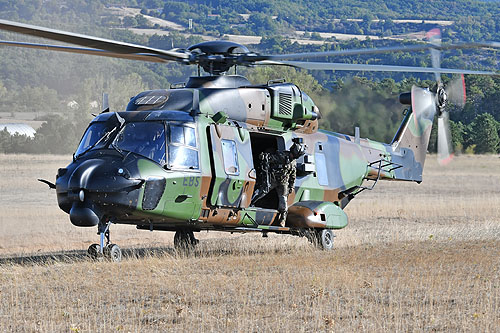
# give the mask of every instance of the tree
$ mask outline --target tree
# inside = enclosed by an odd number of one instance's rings
[[[323,36],[322,38],[321,35],[317,32],[313,32],[311,35],[311,39],[314,40],[323,40]]]
[[[464,137],[466,133],[466,126],[461,122],[455,122],[451,120],[449,121],[451,138],[453,150],[455,152],[462,152],[464,148]]]
[[[323,92],[324,88],[310,74],[305,71],[283,66],[264,66],[253,69],[248,73],[247,78],[254,84],[264,83],[272,79],[279,79],[284,78],[287,82],[291,82],[297,85],[302,90],[309,94],[317,94]]]
[[[497,129],[498,124],[495,120],[491,114],[483,113],[478,115],[470,126],[470,131],[471,143],[476,145],[475,150],[476,153],[495,153],[498,151],[500,140]]]
[[[134,27],[138,25],[138,24],[137,20],[133,17],[129,16],[127,16],[123,18],[123,23],[124,27]]]
[[[151,26],[151,24],[147,18],[146,18],[142,15],[139,14],[134,17],[137,23],[137,26],[140,28],[150,28]]]

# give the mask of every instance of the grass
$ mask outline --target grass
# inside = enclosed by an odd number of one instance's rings
[[[254,234],[237,234],[203,233],[198,236],[202,241],[194,254],[187,256],[172,251],[172,233],[137,231],[133,227],[113,226],[112,235],[113,241],[128,249],[124,261],[119,263],[89,261],[84,255],[86,247],[97,240],[96,230],[73,227],[65,214],[58,210],[54,194],[44,185],[35,181],[37,177],[53,180],[56,169],[68,163],[69,157],[0,155],[0,207],[0,316],[0,331],[56,332],[259,331],[448,331],[494,332],[500,328],[500,190],[500,159],[496,156],[460,156],[447,168],[440,168],[431,156],[426,164],[423,184],[380,182],[372,192],[364,192],[346,208],[351,223],[347,228],[336,232],[336,249],[330,253],[316,250],[302,238],[274,235],[266,239]],[[65,255],[53,254],[63,251]]]

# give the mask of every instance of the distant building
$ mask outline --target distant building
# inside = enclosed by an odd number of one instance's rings
[[[0,131],[3,131],[5,128],[9,133],[11,135],[17,134],[22,135],[26,135],[27,137],[34,138],[34,136],[36,132],[32,127],[26,124],[20,123],[3,123],[5,124],[0,124]]]

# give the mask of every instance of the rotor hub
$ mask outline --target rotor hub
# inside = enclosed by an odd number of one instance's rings
[[[231,67],[240,63],[240,58],[245,55],[250,53],[247,47],[237,43],[228,41],[207,41],[209,42],[204,42],[190,46],[187,50],[191,52],[191,62],[196,63],[207,72],[213,75],[219,75],[228,71]]]
[[[444,109],[446,105],[448,99],[447,94],[445,90],[442,86],[439,86],[436,95],[437,95],[436,102],[439,112],[441,113]]]

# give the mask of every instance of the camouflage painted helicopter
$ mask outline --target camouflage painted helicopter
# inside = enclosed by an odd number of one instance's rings
[[[104,111],[91,121],[69,165],[58,170],[55,184],[42,180],[56,190],[59,207],[70,215],[71,223],[80,227],[97,227],[101,243],[89,246],[89,253],[94,257],[105,255],[117,262],[121,257],[121,249],[109,240],[109,228],[112,223],[136,225],[137,229],[175,231],[175,247],[188,248],[198,243],[193,233],[203,230],[238,232],[270,232],[305,236],[326,250],[333,247],[333,229],[343,229],[349,221],[343,209],[358,193],[374,187],[378,180],[389,180],[421,182],[426,152],[434,116],[438,114],[439,134],[439,158],[445,161],[451,154],[444,107],[448,96],[440,79],[440,73],[479,74],[491,75],[496,73],[443,68],[439,67],[439,50],[480,47],[497,48],[500,44],[495,42],[452,45],[441,45],[435,31],[430,44],[396,47],[278,55],[262,55],[251,52],[242,45],[226,41],[205,42],[182,49],[163,50],[1,20],[0,29],[78,45],[74,47],[2,41],[1,45],[24,47],[164,63],[173,62],[201,67],[210,75],[193,77],[182,87],[145,91],[132,98],[124,112],[110,112],[105,101]],[[277,65],[319,70],[392,71],[435,73],[438,86],[435,92],[414,86],[411,92],[400,95],[400,102],[410,106],[391,143],[381,143],[359,137],[359,130],[354,136],[318,130],[319,110],[310,97],[293,83],[275,82],[254,86],[244,77],[226,74],[232,66]],[[288,215],[284,226],[277,225],[279,199],[275,189],[253,204],[251,200],[259,180],[260,156],[263,151],[288,151],[294,142],[304,149],[295,163],[297,177],[287,198]],[[399,51],[417,51],[432,49],[433,68],[296,61],[292,59]]]

